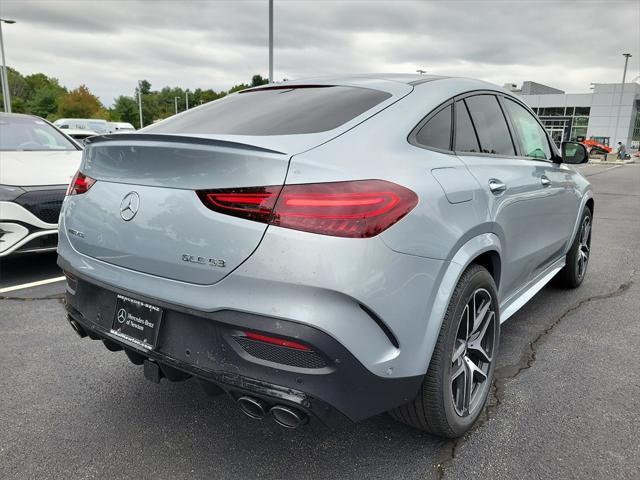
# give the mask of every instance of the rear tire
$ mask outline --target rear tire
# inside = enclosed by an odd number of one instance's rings
[[[454,438],[462,435],[471,428],[484,408],[493,378],[500,331],[497,290],[493,278],[485,268],[474,264],[464,272],[451,298],[431,360],[420,390],[414,400],[389,412],[393,418],[414,427],[442,437]]]
[[[556,277],[556,283],[562,287],[571,288],[576,288],[580,286],[586,276],[590,255],[592,220],[592,215],[591,210],[587,207],[584,211],[581,219],[579,229],[572,245],[566,257],[566,264]]]

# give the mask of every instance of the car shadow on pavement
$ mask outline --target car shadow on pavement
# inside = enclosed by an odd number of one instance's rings
[[[103,464],[108,470],[100,474],[106,476],[108,471],[139,470],[140,475],[158,478],[210,477],[259,478],[361,478],[374,472],[380,477],[435,478],[439,461],[449,443],[399,423],[384,414],[356,424],[346,422],[333,430],[313,421],[297,430],[283,429],[270,419],[254,420],[245,416],[228,396],[208,397],[194,379],[175,384],[163,379],[160,385],[144,381],[141,367],[134,367],[124,360],[117,388],[104,389],[96,402],[81,409],[82,414],[97,420],[98,426],[89,418],[69,420],[95,426],[88,430],[79,426],[77,444],[80,448],[96,443],[109,445],[109,461]],[[129,458],[132,451],[138,452],[133,467]]]

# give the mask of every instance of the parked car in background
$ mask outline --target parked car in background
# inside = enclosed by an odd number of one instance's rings
[[[80,163],[82,152],[80,146],[62,134],[48,122],[38,117],[28,115],[0,113],[0,258],[17,253],[48,251],[55,250],[58,238],[57,223],[62,202],[69,183]]]
[[[84,146],[86,139],[92,136],[99,135],[95,132],[90,130],[70,129],[66,129],[62,131],[68,136],[72,138],[82,145]]]
[[[134,127],[131,123],[125,122],[108,122],[109,133],[128,133],[136,131]]]
[[[52,122],[55,126],[63,130],[70,129],[88,130],[101,134],[111,133],[107,121],[102,119],[63,118]]]
[[[61,211],[58,262],[67,276],[66,308],[71,326],[79,335],[101,340],[110,351],[123,350],[151,381],[197,378],[209,393],[227,392],[247,416],[258,419],[268,416],[284,427],[295,428],[312,418],[331,424],[345,417],[355,421],[388,411],[401,422],[446,437],[457,437],[469,430],[483,410],[491,387],[498,351],[500,326],[556,275],[565,287],[579,287],[587,271],[594,200],[589,182],[569,165],[588,161],[585,145],[565,141],[560,154],[531,109],[509,91],[478,80],[417,75],[376,75],[304,80],[247,89],[154,124],[134,134],[92,137]]]

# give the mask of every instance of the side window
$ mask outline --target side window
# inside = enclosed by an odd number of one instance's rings
[[[447,106],[441,110],[428,121],[418,132],[416,136],[416,141],[422,145],[443,150],[450,150],[450,144],[452,121],[452,106]]]
[[[487,153],[503,155],[515,155],[515,151],[505,118],[496,97],[492,95],[483,94],[466,98],[465,100],[479,139],[481,150],[483,153]]]
[[[551,159],[551,152],[546,133],[540,125],[535,119],[524,107],[509,99],[505,99],[506,108],[509,114],[522,146],[522,153],[524,156],[542,159]]]
[[[478,140],[466,106],[464,100],[456,101],[456,106],[455,145],[454,150],[458,152],[480,152]]]

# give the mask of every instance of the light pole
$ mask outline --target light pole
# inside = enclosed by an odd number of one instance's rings
[[[273,0],[269,0],[269,82],[272,83],[274,82],[273,69]]]
[[[178,96],[176,96],[174,97],[175,105],[175,112],[177,115],[178,111],[178,99],[182,98]]]
[[[187,89],[185,92],[186,97],[185,106],[185,110],[188,110],[189,108],[189,93]]]
[[[622,105],[624,88],[626,77],[627,68],[629,59],[632,55],[629,53],[625,53],[621,54],[625,57],[625,61],[623,73],[622,82],[617,112],[615,126],[614,135],[614,139],[613,144],[618,137],[618,131],[620,116],[621,109]]]
[[[416,72],[422,75],[422,74],[426,74],[428,72],[425,70],[421,69],[417,69]]]
[[[17,23],[13,20],[5,19],[0,18],[0,47],[2,59],[2,89],[4,104],[4,111],[10,114],[11,110],[11,106],[10,93],[8,79],[8,75],[5,58],[3,37],[2,36],[2,23],[13,24]]]
[[[139,110],[140,124],[140,128],[141,130],[144,126],[143,122],[142,107],[142,102],[140,80],[138,83],[138,104]]]

